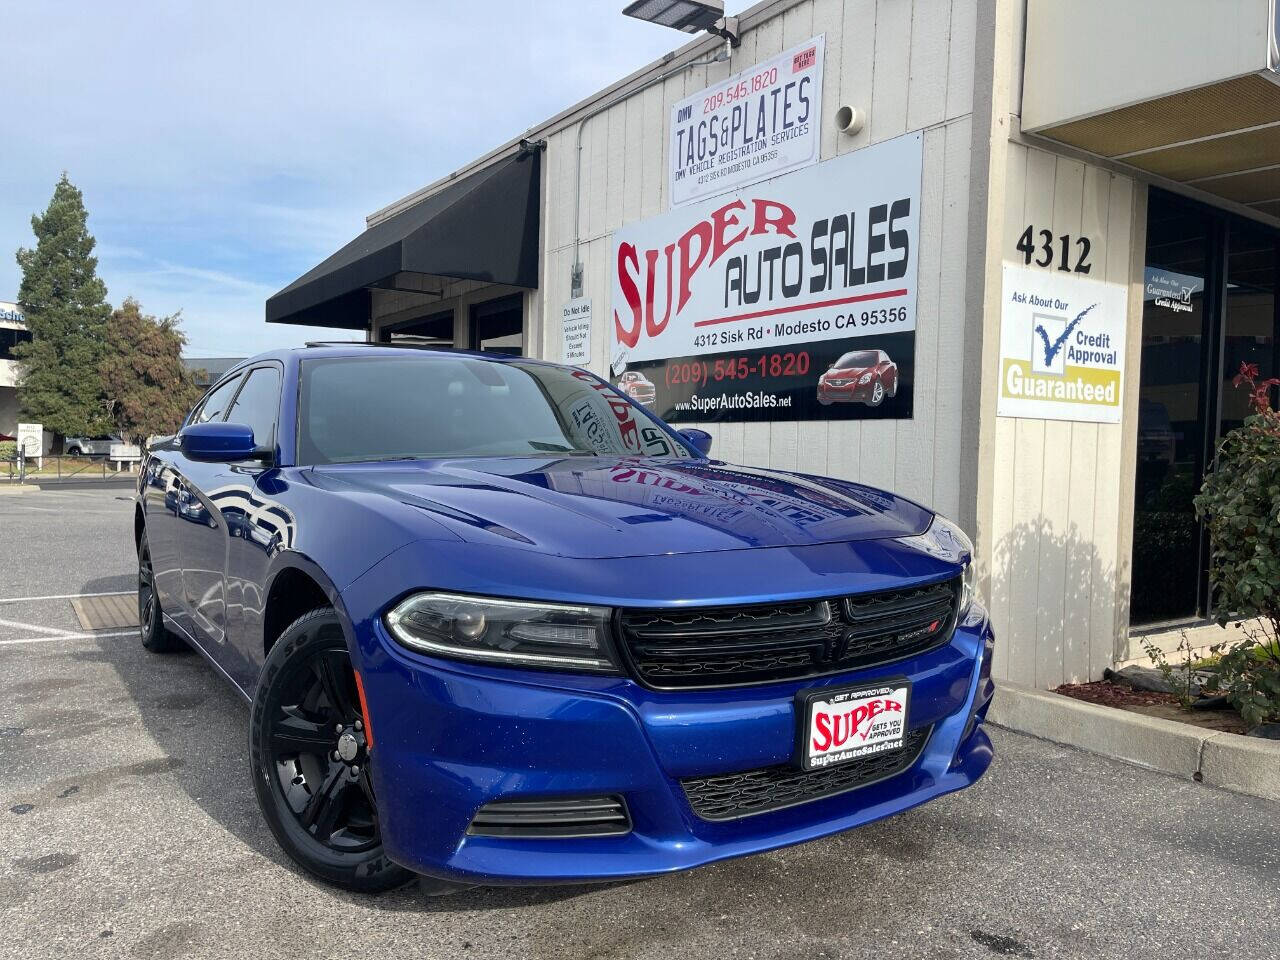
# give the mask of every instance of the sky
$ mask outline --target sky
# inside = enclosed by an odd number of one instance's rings
[[[688,40],[677,32],[621,16],[622,0],[377,0],[362,4],[282,1],[240,2],[0,0],[4,61],[0,76],[0,300],[15,300],[21,276],[13,253],[34,243],[29,218],[46,207],[63,170],[84,193],[102,277],[113,305],[132,295],[152,315],[181,314],[190,357],[241,356],[314,338],[351,337],[351,332],[264,324],[264,300],[361,232],[367,214],[428,184]]]

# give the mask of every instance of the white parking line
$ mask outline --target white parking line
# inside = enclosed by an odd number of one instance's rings
[[[49,643],[70,640],[118,638],[129,636],[138,636],[138,630],[130,630],[105,633],[68,633],[56,636],[48,636],[28,637],[0,640],[0,646],[23,644]]]
[[[66,600],[97,597],[129,595],[135,591],[130,590],[122,591],[57,595],[33,596],[10,598],[0,598],[0,603],[8,603],[29,602],[53,600]]]
[[[50,634],[56,636],[64,636],[73,635],[82,631],[69,630],[58,628],[46,627],[25,622],[4,619],[0,619],[0,626],[15,628],[25,631],[33,631],[37,633]]]

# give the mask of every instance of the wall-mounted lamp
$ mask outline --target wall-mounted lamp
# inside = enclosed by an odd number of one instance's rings
[[[627,16],[690,33],[705,31],[723,38],[736,48],[740,42],[738,17],[725,17],[723,0],[635,0],[624,8],[623,13]]]

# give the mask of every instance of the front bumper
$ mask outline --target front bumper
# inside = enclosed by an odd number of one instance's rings
[[[947,645],[911,660],[830,677],[723,690],[651,691],[628,679],[492,668],[421,657],[398,646],[375,618],[354,624],[374,740],[374,774],[383,837],[389,857],[415,871],[464,883],[557,883],[611,879],[679,870],[819,838],[900,812],[977,781],[992,760],[991,744],[980,725],[994,688],[990,676],[992,638],[985,612],[975,605]],[[693,812],[679,779],[789,763],[795,744],[794,696],[799,689],[864,682],[903,673],[913,680],[911,728],[932,723],[933,731],[916,763],[885,781],[785,809],[724,821],[703,820]],[[623,796],[631,816],[632,831],[620,836],[553,838],[470,836],[466,830],[478,808],[495,799],[601,795]]]
[[[876,381],[872,380],[865,384],[858,384],[856,381],[842,386],[836,386],[826,383],[820,383],[817,392],[819,400],[830,402],[869,402]]]

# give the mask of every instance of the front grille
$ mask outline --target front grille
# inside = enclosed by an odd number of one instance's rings
[[[700,607],[657,610],[622,610],[619,615],[620,632],[631,667],[640,680],[657,689],[724,686],[817,676],[905,658],[947,643],[954,627],[960,592],[960,578],[918,587],[836,598],[729,607]]]
[[[700,818],[714,821],[729,820],[782,809],[810,801],[833,796],[878,782],[902,772],[914,764],[928,740],[932,727],[926,726],[908,732],[899,750],[872,754],[829,767],[807,771],[788,765],[769,767],[738,773],[683,779],[681,783],[693,810]]]
[[[493,801],[481,807],[472,820],[467,832],[472,835],[502,837],[528,837],[557,838],[620,835],[631,831],[631,822],[625,802],[618,796],[555,798],[511,799]]]

